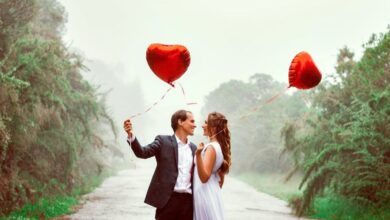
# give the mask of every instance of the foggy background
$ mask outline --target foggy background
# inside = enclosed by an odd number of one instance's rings
[[[346,45],[353,50],[358,60],[363,50],[361,45],[368,40],[371,34],[385,31],[390,21],[390,2],[386,0],[347,0],[343,1],[329,0],[308,1],[304,0],[285,0],[265,1],[253,0],[235,1],[223,0],[206,1],[202,0],[194,1],[173,0],[167,1],[137,1],[115,0],[107,1],[77,0],[60,0],[69,16],[64,39],[69,48],[83,54],[86,60],[85,65],[90,71],[85,71],[84,76],[96,85],[101,85],[100,92],[108,92],[107,103],[110,111],[118,126],[120,144],[127,149],[122,123],[129,116],[145,110],[162,96],[169,87],[167,83],[163,82],[149,69],[145,57],[147,47],[152,43],[181,44],[187,47],[191,55],[191,63],[186,73],[176,81],[184,87],[188,99],[185,100],[179,86],[173,90],[149,112],[133,119],[136,135],[143,144],[150,143],[157,134],[173,134],[170,125],[170,118],[173,112],[182,108],[190,110],[194,113],[198,127],[195,132],[198,136],[202,134],[201,125],[206,115],[201,115],[200,111],[204,102],[204,97],[223,82],[233,79],[247,81],[250,76],[256,73],[266,73],[282,83],[288,83],[288,67],[293,57],[302,50],[309,52],[325,78],[334,71],[338,50]],[[197,105],[186,106],[186,101],[197,102]]]

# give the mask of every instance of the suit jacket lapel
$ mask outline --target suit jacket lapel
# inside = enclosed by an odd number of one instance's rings
[[[197,146],[195,144],[191,143],[190,144],[191,149],[192,151],[192,155],[194,159],[196,148],[197,150]]]
[[[172,145],[174,148],[174,156],[175,160],[176,168],[178,168],[178,144],[175,136],[174,134],[171,138]]]

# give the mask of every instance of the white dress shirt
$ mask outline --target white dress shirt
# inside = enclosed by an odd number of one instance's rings
[[[184,193],[192,193],[191,184],[191,171],[193,164],[193,160],[192,151],[188,140],[187,143],[182,143],[180,139],[175,135],[176,140],[178,144],[178,171],[179,171],[176,183],[174,189],[175,192]]]

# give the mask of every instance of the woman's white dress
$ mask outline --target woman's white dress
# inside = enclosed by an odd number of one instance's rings
[[[219,181],[218,170],[221,166],[224,158],[222,152],[221,148],[218,142],[211,142],[205,146],[201,154],[203,158],[205,150],[209,147],[214,147],[216,154],[216,160],[210,177],[206,183],[202,183],[199,177],[198,170],[196,166],[196,155],[194,160],[195,162],[195,167],[193,181],[194,185],[193,189],[194,203],[194,220],[223,220],[224,216],[223,205],[221,195],[221,189],[219,185]]]

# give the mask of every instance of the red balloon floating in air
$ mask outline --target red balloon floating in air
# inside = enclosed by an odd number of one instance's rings
[[[149,66],[156,76],[157,76],[162,80],[173,86],[173,82],[182,76],[186,71],[190,63],[190,56],[189,52],[185,46],[179,45],[168,45],[155,43],[150,45],[147,50],[146,54],[146,58]]]
[[[295,56],[290,65],[289,70],[289,87],[293,86],[299,89],[309,89],[314,87],[320,83],[322,76],[311,57],[307,52],[302,51]]]

